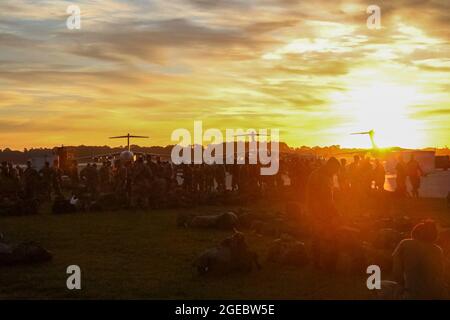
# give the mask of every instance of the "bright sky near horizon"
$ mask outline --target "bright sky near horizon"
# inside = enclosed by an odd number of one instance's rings
[[[450,2],[446,0],[424,0],[374,1],[381,9],[381,30],[371,30],[366,26],[368,1],[356,0],[343,1],[251,0],[90,0],[76,1],[46,0],[1,0],[0,8],[0,149],[64,145],[96,145],[111,144],[108,136],[131,133],[151,136],[146,145],[169,145],[172,131],[178,128],[193,130],[193,120],[202,120],[205,128],[255,128],[279,128],[281,140],[292,146],[338,144],[351,147],[370,147],[369,137],[349,135],[353,131],[375,130],[375,140],[379,146],[440,147],[450,144]],[[67,6],[76,3],[81,9],[81,30],[70,30],[66,28]]]

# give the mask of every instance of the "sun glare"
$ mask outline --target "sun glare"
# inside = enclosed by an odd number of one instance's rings
[[[338,105],[338,109],[348,115],[345,129],[351,132],[373,130],[375,131],[375,141],[379,147],[402,146],[400,147],[414,148],[422,145],[424,141],[423,130],[423,124],[418,120],[410,117],[411,112],[410,107],[420,99],[420,94],[417,88],[410,86],[405,86],[387,83],[381,84],[376,83],[368,86],[356,86],[352,87],[342,96],[337,99],[342,101]],[[344,145],[359,147],[370,147],[370,142],[368,138],[351,136],[345,139]]]

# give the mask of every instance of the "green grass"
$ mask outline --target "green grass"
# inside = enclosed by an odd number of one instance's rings
[[[344,275],[334,276],[315,270],[310,267],[299,268],[282,266],[266,263],[264,257],[272,239],[248,233],[248,244],[258,252],[263,263],[263,269],[250,274],[218,277],[197,277],[191,265],[193,259],[203,250],[212,246],[231,233],[226,231],[182,229],[176,227],[176,210],[155,210],[146,212],[138,212],[84,213],[58,216],[47,214],[32,216],[0,218],[0,229],[8,239],[15,241],[35,240],[39,242],[54,254],[53,261],[41,265],[6,267],[0,268],[0,299],[49,299],[53,298],[72,299],[265,299],[353,299],[370,298],[370,293],[365,286],[366,279],[360,276]],[[82,271],[82,290],[69,291],[66,287],[66,267],[73,264],[79,265]],[[207,207],[196,210],[204,212],[223,211],[223,207]],[[438,213],[442,211],[440,205],[436,205]]]

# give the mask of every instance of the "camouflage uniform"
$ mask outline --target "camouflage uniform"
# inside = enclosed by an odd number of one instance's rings
[[[27,167],[24,172],[24,184],[25,198],[30,199],[32,199],[36,197],[38,187],[39,179],[39,175],[37,171],[32,167],[30,162],[27,162]]]
[[[225,191],[226,187],[225,183],[226,175],[225,169],[224,165],[220,164],[215,164],[214,167],[214,173],[215,179],[217,183],[217,188],[219,192]]]
[[[150,185],[151,172],[148,166],[143,163],[142,159],[138,159],[134,164],[131,170],[131,207],[136,208],[140,207],[144,209],[148,208],[148,192]]]
[[[50,167],[48,162],[46,162],[44,167],[39,171],[39,174],[41,178],[41,182],[42,190],[47,200],[50,200],[51,198],[52,175],[53,173],[51,168]]]
[[[54,191],[57,196],[61,195],[62,176],[62,171],[56,164],[51,168],[52,170],[52,186]]]
[[[99,170],[100,187],[101,191],[106,191],[110,189],[111,181],[111,167],[109,162],[104,162],[102,166]]]

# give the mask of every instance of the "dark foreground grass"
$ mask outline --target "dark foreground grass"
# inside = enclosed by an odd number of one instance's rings
[[[33,216],[0,218],[0,230],[9,239],[16,241],[36,240],[53,252],[54,260],[43,265],[6,267],[0,268],[0,299],[32,298],[119,299],[302,299],[363,299],[372,296],[365,286],[366,278],[354,275],[329,275],[309,267],[299,268],[280,266],[263,262],[263,270],[244,275],[202,278],[196,275],[191,265],[194,258],[205,249],[210,247],[231,233],[225,231],[181,229],[176,227],[176,210],[154,210],[146,212],[134,212],[89,213],[57,216],[48,214]],[[66,267],[73,264],[79,265],[82,271],[82,290],[69,291],[66,287]],[[263,259],[272,239],[248,234],[249,244]],[[433,202],[431,206],[420,204],[431,210],[430,214],[444,216],[445,208]],[[204,212],[223,211],[223,207],[198,209]]]

